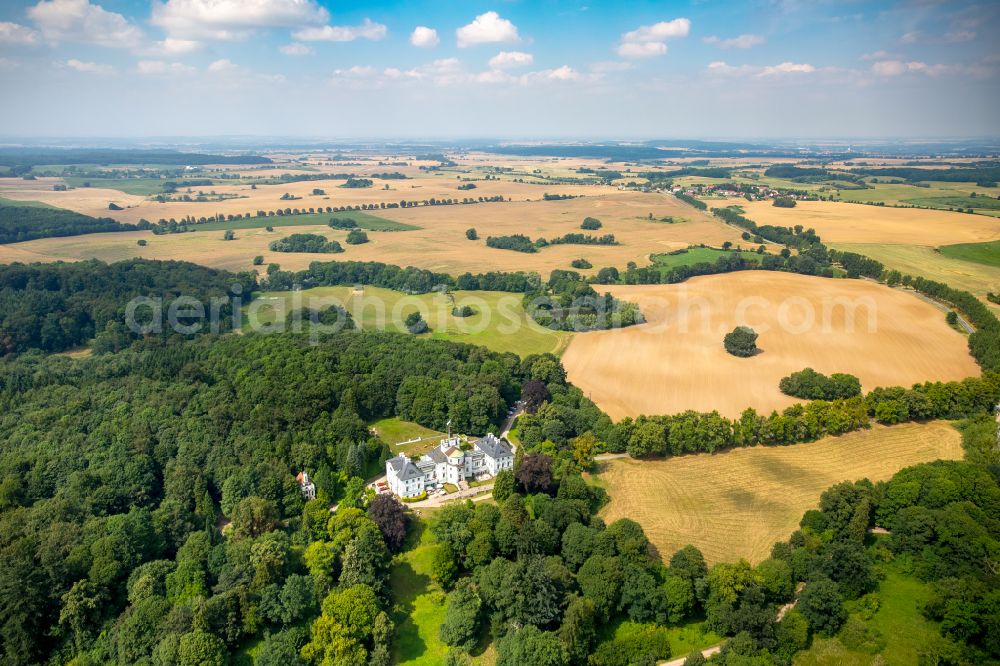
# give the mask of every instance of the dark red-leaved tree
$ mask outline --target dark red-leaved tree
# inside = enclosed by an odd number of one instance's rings
[[[529,380],[522,385],[521,399],[524,403],[525,409],[529,414],[534,414],[544,401],[551,399],[551,396],[546,386],[543,382],[536,380]]]
[[[384,494],[376,496],[369,506],[367,512],[368,516],[379,528],[386,544],[390,551],[399,553],[406,535],[407,521],[403,505],[391,495]]]
[[[527,493],[542,492],[548,492],[552,484],[552,474],[551,467],[552,459],[548,456],[540,454],[526,454],[522,460],[516,474],[517,479]]]

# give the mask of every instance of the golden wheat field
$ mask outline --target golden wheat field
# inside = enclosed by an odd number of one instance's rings
[[[649,254],[683,248],[695,243],[720,245],[725,241],[742,242],[737,230],[667,194],[612,191],[613,193],[561,201],[523,201],[381,210],[376,215],[421,227],[412,231],[367,232],[371,242],[361,245],[345,245],[346,232],[322,226],[275,227],[273,232],[257,229],[236,230],[236,240],[224,241],[220,230],[156,236],[149,232],[115,232],[63,238],[50,238],[0,246],[0,261],[13,261],[28,255],[36,261],[94,258],[113,261],[136,257],[185,260],[231,270],[251,270],[254,255],[264,255],[265,263],[276,262],[289,269],[302,269],[315,260],[353,260],[376,261],[452,273],[498,271],[535,271],[547,278],[551,269],[569,269],[572,259],[587,258],[596,270],[609,265],[624,268],[627,263],[649,264]],[[485,238],[490,235],[525,234],[534,239],[581,231],[580,224],[587,215],[599,218],[604,226],[596,234],[614,233],[619,245],[556,245],[531,254],[486,247]],[[269,252],[269,242],[291,233],[318,233],[341,242],[347,252],[334,255]],[[671,217],[682,221],[672,224],[647,220],[651,212],[656,218]],[[478,229],[479,241],[467,240],[465,233],[470,226]],[[137,245],[139,238],[147,241],[145,248]]]
[[[639,522],[664,559],[688,543],[698,547],[710,563],[746,558],[755,563],[767,558],[773,543],[789,538],[806,510],[817,507],[821,493],[836,482],[866,478],[873,481],[884,480],[906,466],[938,459],[961,459],[963,452],[959,433],[947,422],[885,426],[793,446],[738,449],[721,453],[691,455],[663,460],[634,460],[626,458],[600,462],[596,478],[609,492],[610,502],[600,514],[608,522],[627,516]]]
[[[745,209],[745,215],[757,223],[790,227],[801,224],[816,231],[825,243],[868,243],[936,246],[950,244],[994,240],[1000,237],[1000,218],[937,210],[876,206],[825,201],[799,201],[794,208],[776,208],[770,201],[739,203]]]
[[[928,380],[953,380],[980,374],[963,337],[946,324],[943,311],[907,292],[867,281],[823,278],[787,273],[749,271],[694,278],[678,285],[614,286],[606,288],[614,296],[640,304],[648,323],[623,329],[576,334],[562,359],[570,379],[614,419],[635,415],[674,413],[689,409],[719,412],[732,418],[749,406],[766,413],[799,401],[778,391],[780,378],[809,366],[822,373],[847,372],[860,378],[864,390],[890,385],[905,385]],[[723,336],[737,325],[749,325],[760,334],[756,344],[763,352],[751,358],[737,358],[723,348]]]

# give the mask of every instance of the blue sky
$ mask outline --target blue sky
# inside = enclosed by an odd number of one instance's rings
[[[497,137],[681,137],[720,138],[952,137],[1000,135],[1000,39],[1000,6],[996,2],[765,0],[738,3],[704,0],[684,2],[509,1],[491,2],[427,0],[340,3],[312,0],[5,0],[0,7],[0,134],[11,136],[174,136],[245,135],[396,138]]]

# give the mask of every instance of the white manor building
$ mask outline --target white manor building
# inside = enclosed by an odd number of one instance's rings
[[[450,437],[441,440],[440,445],[413,462],[403,453],[386,461],[386,476],[390,491],[401,497],[414,497],[441,484],[448,483],[458,485],[460,481],[470,478],[481,479],[495,476],[500,470],[513,469],[514,461],[513,448],[509,443],[490,433],[474,442],[471,450],[462,450],[460,437]]]

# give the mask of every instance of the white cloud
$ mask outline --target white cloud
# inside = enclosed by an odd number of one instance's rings
[[[306,56],[314,53],[313,49],[303,44],[296,42],[295,42],[281,46],[279,50],[285,55],[292,56]]]
[[[153,56],[172,56],[185,55],[196,51],[201,48],[201,43],[197,41],[169,37],[163,40],[155,42],[149,47],[140,50],[143,54]]]
[[[738,75],[745,76],[768,77],[790,74],[809,74],[817,71],[812,64],[786,62],[770,66],[741,65],[735,66],[722,61],[716,61],[709,64],[707,68],[710,73],[718,75],[731,76]]]
[[[456,30],[457,44],[460,48],[486,43],[515,42],[519,41],[518,29],[512,22],[499,16],[496,11],[489,11],[476,17],[471,23]]]
[[[328,25],[320,27],[307,28],[300,30],[293,35],[296,39],[304,41],[318,41],[349,42],[360,38],[377,41],[383,39],[387,34],[387,26],[374,22],[367,18],[359,26],[332,26]]]
[[[668,49],[667,44],[660,42],[651,42],[643,43],[627,42],[622,44],[616,49],[619,56],[627,58],[638,58],[653,57],[663,55],[667,53]]]
[[[29,17],[39,28],[46,39],[54,42],[67,41],[90,43],[108,47],[133,48],[139,45],[143,38],[142,30],[130,22],[122,15],[104,10],[100,5],[92,4],[87,0],[42,0],[35,6],[28,8],[27,13]]]
[[[643,58],[664,55],[668,50],[665,41],[669,39],[686,37],[690,31],[690,20],[686,18],[678,18],[670,21],[662,21],[651,25],[641,26],[635,30],[622,34],[620,43],[617,49],[618,56],[629,58]]]
[[[11,22],[0,22],[0,44],[30,45],[34,45],[38,43],[40,38],[40,33],[32,28]]]
[[[194,72],[196,68],[177,62],[168,62],[157,60],[144,60],[138,62],[136,66],[136,72],[142,75],[186,74]]]
[[[356,65],[346,69],[338,69],[334,71],[334,76],[342,78],[363,78],[372,78],[377,74],[377,70],[373,67],[369,66],[360,66]]]
[[[414,46],[421,48],[432,48],[438,45],[440,41],[436,30],[425,26],[417,26],[413,31],[410,37],[410,43]]]
[[[19,62],[13,59],[8,58],[0,57],[0,70],[4,71],[16,69],[20,66]]]
[[[760,72],[760,76],[769,76],[785,74],[791,74],[812,73],[815,71],[815,67],[809,64],[788,62],[785,62],[780,64],[772,66],[767,66]]]
[[[151,23],[163,28],[172,34],[193,38],[205,38],[221,40],[239,40],[247,38],[255,29],[278,28],[297,28],[308,25],[322,24],[329,20],[329,13],[314,0],[167,0],[163,2],[154,2]]]
[[[543,77],[548,79],[565,81],[572,80],[576,80],[580,78],[580,76],[577,72],[567,65],[564,65],[558,68],[544,71],[539,73]]]
[[[707,37],[703,39],[703,43],[716,45],[724,49],[736,48],[739,49],[748,49],[766,43],[766,39],[763,35],[749,34],[742,34],[734,38],[726,39],[722,39],[716,36]]]
[[[238,67],[231,60],[223,58],[212,62],[208,66],[207,71],[213,73],[223,73],[232,72],[238,69]]]
[[[528,53],[517,51],[502,51],[489,60],[490,67],[494,69],[502,69],[513,68],[531,65],[533,62],[533,55]]]
[[[931,76],[938,76],[952,70],[950,66],[942,64],[929,64],[919,61],[884,60],[873,63],[872,68],[873,73],[879,76],[889,77],[898,76],[909,72],[922,73]]]
[[[663,21],[647,26],[642,26],[635,30],[622,34],[622,42],[659,42],[671,38],[687,37],[690,31],[690,20],[686,18],[679,18],[669,21]]]
[[[109,75],[114,73],[115,69],[111,65],[92,62],[87,62],[74,59],[68,59],[65,64],[69,68],[79,72],[96,74],[101,75]]]

